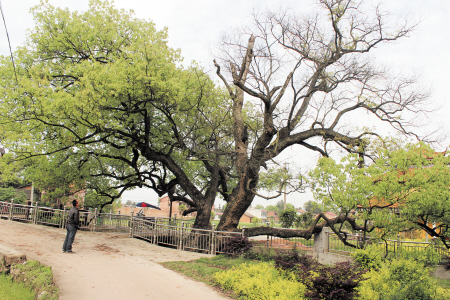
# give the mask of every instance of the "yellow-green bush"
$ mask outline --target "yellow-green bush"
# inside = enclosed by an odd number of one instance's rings
[[[294,274],[277,270],[271,263],[262,263],[254,265],[243,264],[236,268],[214,274],[215,281],[225,290],[233,290],[236,295],[241,299],[264,300],[275,300],[304,299],[303,296],[305,292],[305,286],[301,283],[297,281]]]
[[[383,250],[377,245],[370,245],[363,249],[359,249],[354,252],[350,254],[354,259],[361,267],[362,269],[367,270],[375,270],[381,267],[384,256]]]
[[[377,300],[381,299],[390,300],[414,300],[418,299],[425,300],[446,300],[450,299],[449,291],[439,287],[434,279],[429,276],[430,270],[421,263],[411,260],[398,259],[400,260],[383,262],[378,270],[374,269],[362,276],[366,278],[357,288],[361,299],[368,300]]]

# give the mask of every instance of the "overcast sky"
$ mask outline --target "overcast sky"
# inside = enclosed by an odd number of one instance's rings
[[[193,60],[198,62],[207,70],[212,70],[212,58],[209,49],[214,49],[219,43],[221,34],[251,21],[253,11],[262,11],[284,7],[303,13],[313,9],[314,0],[257,1],[253,0],[164,0],[118,0],[114,2],[117,7],[134,10],[137,17],[152,20],[158,29],[169,27],[169,46],[181,49],[186,65]],[[409,74],[413,73],[421,75],[421,81],[424,87],[431,88],[433,101],[439,110],[432,115],[431,122],[446,131],[450,124],[450,98],[447,93],[450,78],[448,71],[450,64],[450,0],[387,0],[381,5],[387,11],[421,21],[416,31],[408,38],[382,47],[375,52],[377,61],[396,70]],[[24,42],[27,30],[35,26],[29,9],[40,2],[36,0],[3,0],[1,2],[13,50]],[[153,204],[158,203],[156,194],[138,189],[125,195],[123,200],[147,201]],[[71,10],[84,11],[88,6],[89,0],[54,0],[49,2],[56,6],[67,7]],[[0,55],[10,55],[3,23],[0,27]],[[288,195],[288,201],[298,207],[311,198],[310,194]],[[254,204],[272,205],[283,198],[269,201],[257,200]],[[303,167],[313,166],[316,156],[312,156]],[[439,147],[444,148],[450,144],[450,138],[446,138]],[[289,150],[288,156],[295,156],[294,150]],[[374,4],[380,1],[369,1]]]

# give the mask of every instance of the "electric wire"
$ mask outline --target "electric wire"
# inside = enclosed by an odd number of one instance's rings
[[[0,0],[0,9],[2,16],[5,29],[7,37],[9,47],[14,71],[16,82],[16,84],[18,84],[18,80],[17,76],[16,69],[15,65],[12,51],[11,46],[9,35],[7,28],[5,19],[1,2]]]

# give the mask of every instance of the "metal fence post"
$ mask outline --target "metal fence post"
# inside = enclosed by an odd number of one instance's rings
[[[36,224],[37,224],[37,220],[38,208],[38,201],[36,201],[35,211],[34,214],[33,223]]]
[[[158,220],[156,217],[155,220],[153,234],[153,244],[157,244],[157,230],[158,226],[157,225]]]
[[[183,250],[183,231],[184,223],[185,222],[181,221],[181,226],[179,238],[179,244],[178,248],[179,250]]]
[[[13,215],[13,199],[11,199],[10,204],[9,219],[11,221],[12,221]]]
[[[60,228],[65,228],[66,226],[65,222],[66,220],[66,206],[64,206],[63,212],[62,223],[62,227]]]
[[[96,231],[97,215],[97,208],[95,208],[94,212],[93,223],[94,221],[93,225],[93,229],[94,233]]]
[[[131,212],[130,227],[130,237],[133,238],[133,226],[134,228],[133,220],[133,216],[134,212],[132,210]]]
[[[210,253],[211,255],[215,255],[215,228],[215,224],[212,224],[211,237],[210,244],[211,248],[210,249]]]

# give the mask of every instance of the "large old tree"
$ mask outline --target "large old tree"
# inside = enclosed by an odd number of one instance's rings
[[[379,9],[367,10],[364,1],[336,0],[321,0],[318,14],[307,17],[292,15],[288,12],[272,14],[268,13],[265,17],[257,16],[253,27],[234,37],[224,40],[224,54],[221,60],[216,60],[217,73],[225,85],[233,102],[232,112],[234,129],[235,165],[238,176],[238,183],[232,191],[219,225],[221,229],[228,230],[236,227],[240,217],[252,203],[262,167],[279,156],[285,149],[291,146],[307,148],[326,156],[337,147],[364,157],[366,145],[379,133],[365,126],[382,123],[388,124],[403,133],[409,134],[408,119],[418,112],[427,95],[414,90],[414,80],[401,77],[391,77],[384,69],[377,66],[368,55],[374,48],[407,36],[413,28],[406,22],[393,28],[388,16]],[[247,123],[243,109],[249,101],[259,108],[260,116],[257,127]],[[307,156],[296,159],[309,159]]]
[[[111,202],[127,189],[146,186],[153,189],[160,195],[168,192],[172,200],[186,201],[197,214],[195,227],[204,228],[209,226],[211,210],[219,187],[223,184],[222,166],[230,165],[223,153],[229,153],[231,124],[229,116],[229,99],[198,66],[182,67],[179,52],[167,47],[167,30],[157,31],[151,22],[134,18],[132,12],[120,11],[107,2],[91,1],[89,11],[81,13],[55,8],[45,2],[33,9],[36,26],[31,32],[25,45],[15,52],[16,70],[7,58],[2,58],[0,69],[1,85],[1,141],[10,151],[16,161],[34,160],[27,175],[45,190],[65,187],[94,189],[99,197],[110,196]],[[226,185],[222,190],[226,193]]]
[[[218,229],[233,230],[259,190],[261,172],[289,146],[305,147],[326,156],[336,146],[364,156],[367,144],[377,133],[364,128],[368,120],[387,123],[403,133],[408,133],[408,117],[419,111],[425,95],[414,91],[414,81],[400,77],[392,78],[368,59],[367,55],[374,47],[406,36],[412,30],[410,26],[391,27],[386,15],[377,10],[364,12],[365,6],[351,1],[320,1],[319,12],[314,17],[300,17],[287,14],[269,14],[264,18],[256,18],[255,26],[236,40],[226,41],[224,58],[216,61],[217,73],[225,86],[224,90],[217,88],[209,77],[197,67],[182,68],[179,53],[167,46],[167,31],[157,31],[151,22],[134,18],[131,12],[116,10],[109,2],[92,1],[88,11],[81,13],[58,9],[44,3],[33,10],[36,26],[31,32],[25,45],[15,52],[16,71],[7,57],[0,61],[1,141],[18,159],[44,156],[54,164],[58,162],[80,170],[79,177],[72,179],[95,190],[99,196],[119,197],[126,189],[145,186],[153,189],[160,195],[168,193],[172,200],[184,201],[191,207],[184,212],[197,211],[196,228],[207,228],[214,199],[219,195],[228,203]],[[291,177],[279,171],[282,182],[286,183]],[[111,189],[118,189],[120,193],[110,193]]]

